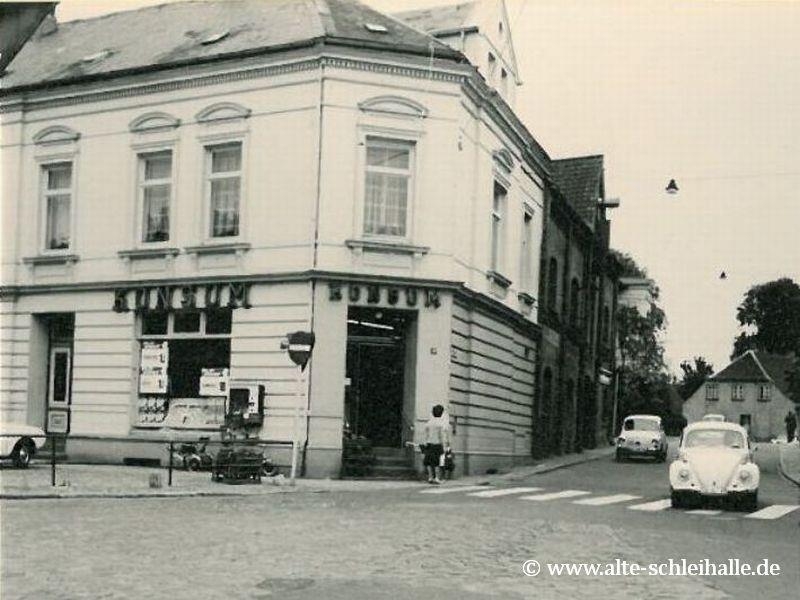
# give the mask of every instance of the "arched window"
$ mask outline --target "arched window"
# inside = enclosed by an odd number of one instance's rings
[[[547,281],[547,308],[556,312],[557,308],[558,282],[558,262],[553,256],[549,262]]]
[[[572,325],[578,325],[580,313],[580,284],[578,278],[573,278],[570,287],[570,321]]]

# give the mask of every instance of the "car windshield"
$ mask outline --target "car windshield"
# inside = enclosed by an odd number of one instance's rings
[[[659,431],[659,426],[658,422],[652,419],[627,419],[624,424],[624,430],[629,431]]]
[[[739,431],[706,429],[708,430],[697,430],[687,433],[684,443],[685,448],[708,447],[714,447],[739,449],[744,448],[745,441],[743,436]]]

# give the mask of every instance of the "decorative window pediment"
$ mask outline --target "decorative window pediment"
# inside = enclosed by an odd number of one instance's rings
[[[46,145],[72,143],[76,142],[80,138],[80,134],[68,127],[56,125],[47,127],[34,135],[33,140],[36,145]]]
[[[493,151],[492,154],[493,159],[498,166],[507,173],[510,173],[514,167],[514,160],[512,154],[508,150],[503,148],[503,149]]]
[[[428,110],[421,104],[413,100],[399,96],[385,95],[368,99],[358,104],[360,111],[385,114],[407,117],[423,118],[427,116]]]
[[[227,102],[221,102],[209,106],[200,111],[196,116],[197,121],[203,123],[210,123],[240,119],[246,119],[251,114],[251,110],[235,103]]]
[[[180,120],[164,112],[149,112],[138,117],[132,120],[129,125],[130,132],[141,133],[156,131],[162,131],[177,128],[180,124]]]

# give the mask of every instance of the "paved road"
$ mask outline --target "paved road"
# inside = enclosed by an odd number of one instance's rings
[[[740,513],[691,514],[666,508],[649,511],[631,509],[666,497],[666,465],[616,462],[606,459],[518,481],[458,492],[456,481],[437,489],[426,485],[402,490],[311,494],[301,493],[260,497],[114,500],[7,501],[1,504],[3,598],[57,599],[90,598],[166,598],[339,599],[440,598],[447,599],[522,598],[744,598],[761,600],[793,597],[800,583],[800,509],[773,519],[756,519]],[[522,576],[521,565],[527,559],[555,562],[659,562],[671,558],[720,562],[734,557],[754,564],[766,558],[781,565],[784,574],[778,577],[672,577]],[[769,447],[757,453],[764,472],[761,507],[798,505],[798,490],[775,473],[776,458]],[[589,493],[565,497],[566,489]],[[522,499],[539,494],[539,500]]]

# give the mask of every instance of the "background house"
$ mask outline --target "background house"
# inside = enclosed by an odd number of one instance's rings
[[[748,427],[753,437],[758,440],[769,440],[786,433],[784,419],[789,411],[796,411],[797,407],[788,394],[787,374],[793,363],[793,358],[749,350],[707,380],[683,405],[684,415],[690,423],[701,419],[705,414],[723,414],[728,421]]]

